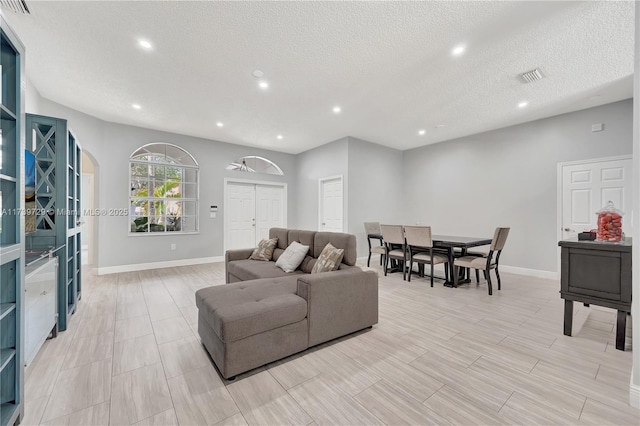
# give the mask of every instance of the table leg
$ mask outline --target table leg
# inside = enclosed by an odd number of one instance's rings
[[[454,251],[453,247],[448,247],[447,250],[448,257],[448,261],[450,273],[449,275],[450,281],[446,281],[444,285],[450,287],[457,287],[455,283],[454,276],[455,272],[454,263]]]
[[[625,349],[626,325],[626,320],[627,312],[618,310],[617,313],[616,337],[616,349],[624,351]]]
[[[564,335],[571,336],[572,331],[573,309],[573,301],[565,299],[564,314]]]

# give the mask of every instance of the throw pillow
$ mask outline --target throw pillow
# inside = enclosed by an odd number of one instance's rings
[[[250,259],[264,261],[271,261],[273,253],[278,241],[278,238],[271,239],[262,239],[258,245],[251,254]]]
[[[294,241],[287,248],[277,261],[276,266],[280,268],[284,271],[288,273],[295,271],[304,259],[309,249],[309,246],[306,246]]]
[[[337,270],[344,255],[344,249],[339,249],[335,247],[329,242],[322,251],[311,272],[312,274],[316,273],[332,271]]]

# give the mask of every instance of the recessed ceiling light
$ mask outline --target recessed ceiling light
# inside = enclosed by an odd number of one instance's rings
[[[268,82],[264,81],[260,81],[258,84],[261,89],[266,90],[269,86]]]
[[[218,122],[216,123],[217,127],[222,127],[225,125],[221,122]]]
[[[466,48],[466,46],[464,45],[458,45],[452,49],[452,55],[456,56],[460,56],[461,55],[465,52]]]
[[[419,135],[423,135],[426,134],[426,130],[422,129],[421,128],[418,132]]]
[[[337,114],[341,112],[341,107],[339,106],[334,106],[333,108],[333,112]]]
[[[152,48],[152,44],[148,41],[142,39],[138,41],[139,46],[147,50],[149,50]]]
[[[137,109],[135,110],[140,110],[142,108],[141,105],[137,104],[132,104],[132,106],[131,104],[132,108]]]
[[[283,138],[283,136],[279,134],[280,135],[275,136],[278,138],[276,139],[282,140]]]
[[[260,70],[257,69],[252,72],[253,77],[258,78],[262,78],[264,76],[264,72]]]
[[[527,101],[522,101],[524,102],[520,102],[518,105],[519,108],[524,108],[528,106],[529,102]]]

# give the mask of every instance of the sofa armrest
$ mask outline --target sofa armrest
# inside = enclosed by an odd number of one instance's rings
[[[248,259],[251,255],[254,249],[252,247],[247,249],[227,250],[225,254],[225,264],[231,261]]]
[[[232,261],[248,259],[252,253],[254,249],[250,248],[249,249],[245,249],[227,250],[225,253],[225,270],[226,284],[231,282],[229,275],[228,263]]]
[[[370,271],[365,272],[358,268],[351,268],[347,270],[305,275],[297,279],[297,294],[307,301],[308,308],[309,346],[313,346],[326,341],[369,327],[378,322],[378,276],[376,272]]]

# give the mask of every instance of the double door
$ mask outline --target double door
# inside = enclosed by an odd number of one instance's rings
[[[260,240],[268,237],[269,229],[273,227],[286,227],[286,206],[285,187],[277,185],[258,184],[234,182],[227,182],[226,219],[226,250],[255,247]]]

